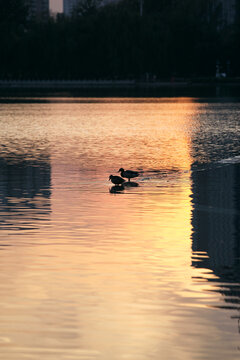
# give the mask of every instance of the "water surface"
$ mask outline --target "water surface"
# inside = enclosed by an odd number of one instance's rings
[[[240,190],[240,102],[199,100],[195,98],[148,99],[86,98],[25,98],[18,100],[1,99],[0,110],[0,305],[0,351],[4,359],[83,359],[114,360],[231,359],[238,359],[240,354],[239,332],[240,328],[240,240],[239,236],[240,222],[239,198]],[[128,187],[116,193],[108,179],[110,174],[116,174],[120,167],[139,170],[138,187]]]

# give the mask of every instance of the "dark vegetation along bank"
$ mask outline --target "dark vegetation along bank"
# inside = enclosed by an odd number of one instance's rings
[[[30,18],[22,0],[0,0],[0,44],[1,48],[0,65],[0,79],[5,80],[13,79],[17,80],[26,79],[63,79],[67,80],[76,79],[144,79],[169,79],[175,77],[215,77],[217,64],[219,71],[230,77],[240,76],[240,23],[237,15],[235,22],[228,24],[221,16],[221,4],[217,5],[211,0],[145,0],[142,17],[139,10],[139,0],[124,0],[102,7],[97,0],[85,0],[76,8],[71,17],[66,17],[62,14],[39,21]],[[239,6],[237,2],[237,14]]]

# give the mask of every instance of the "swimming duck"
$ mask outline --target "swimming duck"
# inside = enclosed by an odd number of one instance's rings
[[[109,177],[109,181],[110,179],[112,183],[116,185],[120,185],[124,183],[125,181],[122,177],[118,176],[116,176],[110,175]]]
[[[120,172],[122,177],[129,179],[128,180],[129,182],[131,178],[134,178],[139,176],[139,172],[130,170],[125,170],[122,168],[120,168],[118,172]]]

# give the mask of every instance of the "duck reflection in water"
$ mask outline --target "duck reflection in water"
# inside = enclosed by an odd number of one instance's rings
[[[125,189],[123,185],[118,186],[120,185],[114,185],[116,186],[112,186],[109,190],[110,193],[123,193],[121,192]]]
[[[136,182],[128,181],[130,182],[126,182],[122,185],[125,187],[129,187],[127,188],[132,187],[137,187],[140,185]]]
[[[109,180],[116,185],[110,188],[112,189],[108,190],[112,193],[119,193],[125,189],[125,187],[138,187],[139,185],[138,183],[134,182],[126,182],[123,178],[118,176],[110,175],[109,178]]]
[[[125,188],[138,187],[139,185],[138,183],[134,182],[124,182],[122,185],[118,185],[112,186],[110,190],[108,191],[111,193],[121,193]]]

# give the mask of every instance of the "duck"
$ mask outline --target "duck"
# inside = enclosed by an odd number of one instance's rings
[[[116,185],[122,185],[125,181],[122,177],[118,176],[116,176],[110,175],[109,177],[109,181],[110,179],[112,183]]]
[[[139,176],[139,172],[130,170],[125,170],[122,168],[121,168],[117,171],[121,173],[121,177],[126,178],[127,178],[130,183],[130,179],[133,178],[137,177]]]

